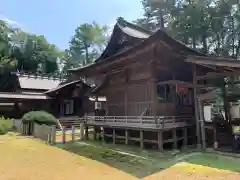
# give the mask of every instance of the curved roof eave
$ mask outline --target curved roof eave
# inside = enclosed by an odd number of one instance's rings
[[[131,48],[127,49],[124,51],[120,53],[114,55],[107,58],[104,58],[104,62],[100,61],[98,60],[102,59],[103,54],[106,53],[107,48],[111,45],[111,41],[113,41],[114,31],[116,31],[117,28],[119,28],[123,31],[122,32],[126,34],[121,28],[117,22],[114,27],[114,29],[112,35],[108,44],[101,56],[95,61],[96,62],[85,67],[83,67],[72,69],[69,71],[75,72],[80,71],[84,69],[88,69],[105,62],[109,62],[110,58],[112,60],[118,58],[132,52],[131,51],[137,50],[135,49],[145,44],[147,44],[150,42],[162,41],[167,44],[171,47],[174,46],[175,52],[182,53],[189,53],[189,55],[193,55],[192,54],[200,56],[207,56],[206,54],[202,53],[197,50],[191,48],[187,46],[181,42],[173,38],[164,31],[160,29],[148,37],[143,39],[143,41],[137,44]],[[125,21],[123,22],[125,22],[132,25],[137,27],[137,26],[132,24]]]

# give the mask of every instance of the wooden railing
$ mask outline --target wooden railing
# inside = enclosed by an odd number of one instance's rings
[[[88,125],[106,126],[113,127],[128,127],[135,128],[156,129],[166,129],[170,128],[186,126],[194,124],[194,118],[189,116],[155,116],[157,117],[151,116],[85,116],[85,117],[74,119],[71,120],[70,118],[65,120],[60,120],[61,123],[66,125],[69,124],[69,126],[74,125],[81,123]]]

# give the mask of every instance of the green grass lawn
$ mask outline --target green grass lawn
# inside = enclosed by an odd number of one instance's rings
[[[189,158],[186,158],[185,161],[194,164],[201,165],[215,168],[227,170],[240,173],[240,158],[236,158],[232,157],[224,156],[211,153],[201,153],[201,154],[193,156]]]
[[[121,145],[103,144],[99,142],[89,142],[91,141],[85,143],[81,142],[70,143],[58,145],[57,146],[64,149],[75,153],[79,155],[99,161],[121,170],[140,178],[144,177],[167,168],[179,162],[185,161],[193,164],[209,166],[209,167],[218,168],[238,172],[240,172],[240,159],[223,156],[209,153],[195,152],[191,150],[183,152],[177,151],[172,151],[161,153],[156,151],[150,150],[142,150],[137,147]]]

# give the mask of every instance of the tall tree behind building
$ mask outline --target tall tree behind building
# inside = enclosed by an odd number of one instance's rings
[[[163,29],[173,37],[183,42],[190,47],[197,49],[207,54],[220,56],[231,56],[236,58],[240,58],[240,6],[238,0],[172,0],[168,1],[164,0],[142,0],[144,11],[144,16],[136,20],[136,23],[144,28],[147,28],[154,31],[159,28]]]
[[[70,46],[69,50],[72,58],[73,63],[72,64],[73,66],[77,66],[81,65],[83,66],[92,62],[98,57],[103,50],[106,45],[107,36],[107,32],[108,30],[107,26],[101,26],[95,22],[91,23],[86,23],[82,24],[75,29],[75,33],[71,39],[70,42]]]

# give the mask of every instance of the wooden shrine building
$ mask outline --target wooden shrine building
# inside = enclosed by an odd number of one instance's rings
[[[46,111],[52,114],[57,117],[76,116],[83,116],[85,112],[88,108],[85,105],[89,104],[87,94],[91,88],[90,86],[85,83],[81,80],[71,81],[57,77],[38,75],[34,74],[14,73],[10,73],[8,79],[0,88],[0,111],[1,115],[12,118],[21,118],[26,112],[39,110]]]
[[[200,79],[210,72],[228,72],[233,70],[213,63],[209,64],[204,62],[216,61],[216,60],[188,47],[172,38],[161,29],[155,32],[147,31],[131,23],[127,22],[122,18],[119,18],[114,28],[108,44],[106,48],[99,58],[92,64],[84,67],[68,70],[73,73],[76,79],[82,78],[97,85],[92,93],[96,96],[106,96],[106,101],[105,114],[101,116],[86,116],[84,120],[86,126],[102,127],[104,134],[103,138],[111,137],[114,141],[124,139],[126,144],[130,141],[139,141],[142,148],[146,144],[156,143],[161,150],[169,144],[174,148],[196,143],[200,147],[201,143],[199,113],[197,97],[205,83]]]

